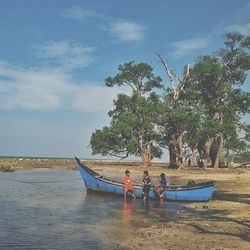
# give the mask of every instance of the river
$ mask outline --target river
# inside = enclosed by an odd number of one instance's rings
[[[115,249],[120,249],[121,242],[135,233],[138,228],[151,226],[155,222],[166,223],[171,220],[180,220],[182,214],[192,213],[186,209],[183,203],[149,201],[145,203],[138,199],[136,201],[128,200],[125,204],[121,197],[106,195],[87,193],[82,181],[79,177],[78,171],[60,170],[31,170],[29,171],[20,171],[12,173],[6,173],[0,172],[0,249]]]

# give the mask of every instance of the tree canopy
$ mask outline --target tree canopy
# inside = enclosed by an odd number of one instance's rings
[[[156,142],[158,136],[155,130],[154,121],[156,114],[153,109],[159,103],[159,96],[152,92],[153,88],[161,88],[162,86],[160,77],[154,76],[152,67],[145,63],[138,63],[130,62],[118,67],[119,73],[115,76],[106,78],[106,84],[108,87],[112,87],[116,85],[121,86],[129,86],[132,90],[131,95],[119,94],[114,102],[114,109],[108,112],[111,119],[110,127],[105,127],[100,130],[96,130],[92,135],[90,143],[94,154],[98,153],[104,155],[117,156],[121,158],[125,158],[131,155],[142,157],[142,161],[143,165],[147,166],[151,164],[151,159],[155,157],[161,157],[162,151]]]
[[[120,93],[114,101],[114,108],[108,112],[111,121],[109,125],[97,130],[92,134],[90,143],[93,154],[109,155],[124,158],[133,155],[141,157],[144,166],[149,166],[154,157],[160,158],[164,148],[168,148],[170,164],[176,167],[183,167],[187,158],[192,159],[194,165],[198,159],[201,166],[206,167],[210,162],[214,167],[218,167],[221,155],[231,152],[243,152],[249,148],[249,124],[242,123],[242,117],[250,112],[250,96],[249,92],[244,91],[242,87],[247,78],[247,73],[250,68],[250,57],[249,53],[250,43],[250,38],[237,33],[228,33],[225,37],[224,46],[213,54],[199,57],[191,68],[189,64],[184,67],[183,76],[180,80],[168,66],[160,54],[157,54],[163,66],[170,81],[170,86],[164,90],[161,77],[154,75],[152,66],[146,63],[129,62],[118,66],[118,72],[115,76],[106,78],[105,82],[107,87],[120,86],[131,90],[131,94]]]

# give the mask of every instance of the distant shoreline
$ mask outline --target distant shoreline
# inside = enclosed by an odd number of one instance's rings
[[[74,160],[74,157],[53,157],[39,156],[41,157],[37,156],[0,156],[0,159],[33,159],[50,160]],[[85,158],[81,158],[79,159],[86,160],[93,160],[100,161],[104,159],[95,159]],[[107,161],[112,161],[112,159],[107,159]]]
[[[11,172],[18,170],[42,169],[59,169],[76,170],[75,158],[54,158],[32,157],[6,157],[0,156],[0,171]],[[82,159],[80,160],[90,167],[94,168],[107,167],[114,166],[115,168],[119,167],[123,167],[127,168],[132,167],[137,167],[141,165],[141,161],[126,161],[104,160],[94,159],[96,160],[88,159]],[[159,163],[153,163],[154,166],[165,167],[169,164],[163,163],[157,162]]]
[[[0,154],[0,160],[3,159],[14,159],[33,160],[71,160],[75,160],[75,157],[48,157],[40,156],[42,157],[36,156],[1,156]],[[141,163],[140,159],[136,160],[126,160],[120,161],[117,159],[110,159],[92,158],[85,158],[77,157],[81,160],[84,161],[88,161],[93,162],[91,161],[98,162],[118,162],[122,164],[123,163],[136,163],[140,162]],[[155,160],[157,161],[152,161],[153,164],[168,164],[168,162],[163,160]]]
[[[45,169],[75,169],[74,159],[53,159],[34,157],[0,157],[0,171],[8,172],[12,172],[18,170],[26,170],[42,168]]]
[[[0,171],[7,172],[12,172],[20,170],[43,169],[72,170],[76,170],[76,163],[74,158],[60,158],[38,157],[18,157],[14,156],[10,157],[0,156]],[[140,171],[145,168],[141,165],[141,161],[121,161],[102,159],[82,159],[80,160],[89,167],[94,169],[97,171],[107,171],[116,172],[120,170],[127,169],[131,169],[134,171]],[[171,170],[166,167],[170,164],[166,162],[152,162],[152,166],[147,168],[153,170],[157,169],[160,171],[171,171]],[[198,168],[197,166],[193,166],[189,167],[188,166],[180,171],[182,172],[189,171],[205,171],[205,169]],[[219,172],[223,171],[221,168],[217,169],[207,168],[206,170],[211,172],[212,171],[214,172],[219,171]],[[226,169],[231,170],[235,168],[228,168]],[[172,170],[173,172],[177,170]]]

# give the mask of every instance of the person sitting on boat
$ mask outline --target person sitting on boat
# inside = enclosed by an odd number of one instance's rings
[[[160,183],[160,185],[155,186],[155,189],[154,190],[162,202],[164,200],[163,193],[166,189],[168,184],[166,177],[164,173],[161,173],[160,178],[161,178]]]
[[[134,189],[135,189],[131,182],[130,173],[130,171],[128,170],[125,171],[124,182],[124,189],[125,195],[127,192],[131,192],[132,194],[132,198],[136,199],[134,198],[136,198],[134,193]]]
[[[143,187],[142,196],[143,201],[145,201],[147,198],[150,190],[151,182],[148,171],[146,169],[143,173],[143,178],[142,183]]]

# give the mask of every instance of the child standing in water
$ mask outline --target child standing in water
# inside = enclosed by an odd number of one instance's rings
[[[143,178],[142,183],[143,187],[142,196],[143,201],[145,201],[147,199],[150,189],[151,183],[148,171],[146,169],[143,174]]]
[[[132,194],[132,198],[136,199],[134,198],[136,198],[134,193],[134,189],[135,189],[133,185],[131,183],[130,175],[130,171],[128,170],[125,171],[124,182],[124,189],[125,195],[127,192],[131,192]]]

